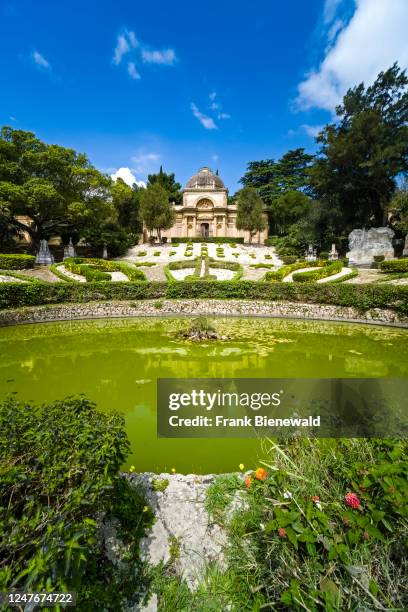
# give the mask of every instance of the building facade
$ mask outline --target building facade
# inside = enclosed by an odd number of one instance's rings
[[[220,177],[207,167],[203,167],[194,175],[190,178],[183,190],[183,196],[181,205],[174,205],[176,215],[175,222],[172,228],[162,232],[162,236],[168,239],[185,238],[243,238],[245,243],[250,241],[249,231],[237,230],[236,225],[237,209],[236,205],[228,204],[228,191]],[[252,236],[252,242],[263,244],[268,236],[267,229]]]

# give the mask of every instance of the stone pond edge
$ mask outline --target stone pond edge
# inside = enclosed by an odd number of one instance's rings
[[[153,299],[136,301],[107,301],[80,303],[68,303],[4,309],[0,311],[0,327],[10,325],[86,319],[139,317],[190,316],[208,315],[206,316],[236,317],[240,316],[310,320],[321,320],[339,322],[347,322],[390,326],[408,328],[408,317],[399,314],[392,310],[375,308],[362,312],[354,307],[279,301],[203,299],[175,299],[161,300]]]

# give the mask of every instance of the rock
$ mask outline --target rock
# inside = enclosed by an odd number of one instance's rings
[[[216,561],[221,568],[225,568],[223,552],[227,539],[226,533],[219,525],[212,523],[205,508],[206,493],[215,478],[211,475],[202,476],[196,475],[166,474],[155,475],[147,473],[127,476],[135,486],[142,486],[145,490],[147,499],[155,515],[155,521],[149,534],[140,541],[141,558],[153,566],[163,562],[172,564],[178,576],[185,580],[190,590],[197,588],[206,564]],[[153,489],[152,480],[167,479],[169,483],[164,491],[158,492]]]
[[[347,255],[350,264],[352,265],[369,267],[373,262],[375,256],[384,256],[385,260],[394,258],[394,249],[392,244],[392,240],[394,236],[394,231],[387,227],[382,227],[378,228],[372,228],[368,230],[362,229],[355,229],[349,235],[349,251]]]

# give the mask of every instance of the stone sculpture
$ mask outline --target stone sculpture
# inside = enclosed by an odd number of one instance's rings
[[[35,263],[37,265],[50,265],[54,263],[54,258],[50,251],[47,240],[44,239],[40,241],[40,247],[38,252],[36,256]]]
[[[355,229],[349,235],[349,251],[347,255],[350,265],[363,266],[369,267],[373,262],[375,256],[383,256],[386,260],[394,258],[394,249],[392,244],[392,240],[394,236],[394,231],[387,227],[382,227],[378,228],[372,228],[368,230],[364,229]]]

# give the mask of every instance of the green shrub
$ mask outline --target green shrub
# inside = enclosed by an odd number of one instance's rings
[[[172,239],[172,244],[179,243],[199,243],[203,242],[208,243],[223,243],[232,245],[237,243],[242,244],[244,243],[244,239],[239,237],[233,238],[235,237],[197,237],[193,238],[183,237]]]
[[[317,280],[325,278],[336,274],[342,270],[343,265],[341,261],[337,260],[322,266],[315,270],[306,272],[300,272],[292,274],[292,278],[294,282],[316,282]]]
[[[265,254],[265,259],[272,259],[272,255],[270,254]]]
[[[328,260],[329,256],[329,252],[323,251],[321,253],[320,251],[319,258],[322,260]]]
[[[175,255],[176,253],[176,251],[170,251],[169,254],[170,257]]]
[[[311,266],[317,265],[319,262],[311,262],[307,265],[305,262],[298,262],[288,265],[284,266],[274,271],[268,272],[266,273],[265,278],[266,281],[282,281],[287,275],[296,270]]]
[[[383,255],[378,255],[374,256],[374,262],[379,263],[384,261],[385,260],[385,256]]]
[[[289,265],[294,264],[297,260],[297,256],[293,255],[287,255],[281,257],[282,261],[285,265]]]
[[[145,280],[146,277],[142,271],[137,269],[126,263],[95,258],[78,258],[68,258],[63,262],[66,269],[74,273],[85,277],[87,282],[104,281],[111,281],[111,277],[108,272],[122,271],[128,278],[131,281]]]
[[[153,254],[153,256],[160,256],[161,252],[159,251],[155,251]]]
[[[35,263],[35,256],[30,255],[18,254],[0,254],[0,269],[5,270],[13,270],[33,268]]]
[[[384,261],[380,263],[380,267],[381,271],[386,272],[401,273],[408,272],[408,258],[403,258],[401,259]]]
[[[355,307],[363,312],[375,308],[391,309],[404,315],[408,315],[408,287],[383,284],[345,284],[327,283],[323,284],[303,283],[262,282],[241,280],[239,282],[229,281],[221,281],[205,284],[197,282],[186,283],[182,282],[172,283],[163,282],[83,283],[0,283],[0,309],[63,303],[85,303],[95,301],[113,300],[170,299],[234,299],[300,302],[318,304],[329,304],[348,307]],[[275,274],[271,271],[265,274]],[[185,262],[171,262],[171,264]]]
[[[114,413],[96,411],[94,404],[85,398],[69,398],[40,406],[9,399],[0,404],[0,557],[2,561],[0,576],[1,591],[12,589],[54,592],[71,590],[80,593],[82,610],[96,609],[117,610],[118,601],[131,595],[137,589],[134,568],[138,561],[137,544],[147,520],[151,521],[151,511],[142,513],[146,501],[132,489],[118,473],[131,447],[125,432],[124,418]],[[106,557],[104,542],[98,535],[97,517],[105,514],[109,518],[115,518],[131,538],[128,542],[130,561],[121,575]]]
[[[239,257],[239,252],[233,252],[232,255],[237,258]]]
[[[250,264],[250,268],[257,269],[270,269],[274,267],[274,264],[266,263],[259,263],[255,264]]]
[[[137,254],[138,257],[143,257],[147,255],[147,252],[142,250],[140,251],[138,251]]]

